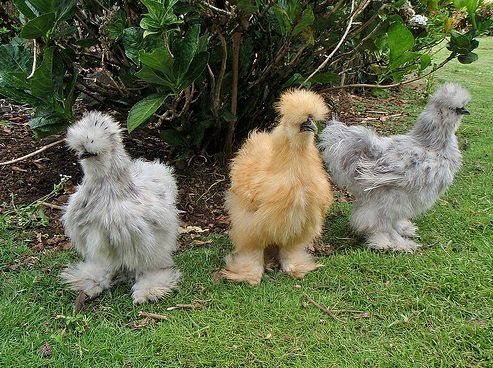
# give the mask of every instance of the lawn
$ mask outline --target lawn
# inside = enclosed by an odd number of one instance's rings
[[[86,305],[80,314],[73,316],[72,305],[75,294],[64,289],[56,278],[62,266],[78,257],[73,251],[34,251],[30,249],[27,235],[8,229],[0,222],[0,367],[154,367],[214,367],[493,367],[493,122],[491,117],[493,76],[493,39],[481,39],[478,62],[463,66],[454,61],[436,73],[435,82],[456,81],[468,88],[472,94],[471,115],[466,117],[458,131],[464,164],[453,185],[435,207],[417,221],[422,243],[427,245],[416,254],[381,253],[365,249],[348,228],[349,203],[337,203],[328,218],[324,240],[338,250],[319,259],[325,266],[301,280],[294,280],[276,272],[268,274],[258,288],[212,281],[211,274],[222,266],[224,254],[231,248],[226,236],[213,236],[213,245],[180,252],[175,259],[185,275],[179,291],[163,301],[138,307],[132,306],[129,285],[121,285]],[[409,114],[392,129],[399,131],[410,125],[425,103],[424,98],[409,90],[403,93]],[[163,314],[168,319],[133,328],[141,319],[139,311]],[[166,310],[171,306],[191,303],[202,300],[203,308]],[[6,272],[6,263],[27,259],[17,271]],[[325,314],[305,297],[336,311],[335,315]],[[381,110],[398,111],[396,106],[382,102]],[[37,350],[45,344],[49,345],[51,353],[42,354]]]

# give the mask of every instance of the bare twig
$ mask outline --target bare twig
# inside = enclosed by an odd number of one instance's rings
[[[217,28],[217,32],[223,51],[220,72],[217,80],[215,84],[214,98],[213,103],[213,112],[216,119],[218,119],[218,112],[220,101],[220,97],[222,85],[226,69],[227,63],[227,44],[224,36],[218,26]]]
[[[333,50],[326,58],[322,64],[312,73],[306,78],[302,85],[305,85],[308,81],[309,80],[322,69],[324,68],[330,59],[340,47],[345,40],[353,22],[353,20],[355,15],[354,8],[355,2],[356,1],[352,0],[351,5],[351,15],[349,20],[345,31],[339,42]]]
[[[323,91],[327,91],[334,90],[349,88],[369,88],[382,89],[398,87],[407,84],[411,83],[426,77],[441,68],[450,61],[456,57],[451,55],[441,63],[435,68],[429,72],[417,77],[404,81],[397,83],[387,85],[371,84],[353,84],[337,86],[332,87],[324,89]]]
[[[31,153],[21,157],[7,161],[3,162],[0,162],[0,166],[9,165],[14,163],[19,162],[34,156],[52,147],[62,143],[64,142],[64,139],[61,139],[46,145],[35,151]]]
[[[27,79],[31,79],[34,75],[37,65],[37,43],[35,38],[33,41],[33,63],[31,72],[27,78]]]
[[[227,15],[231,17],[234,17],[235,14],[226,10],[218,8],[211,4],[206,1],[201,1],[201,5],[202,4],[214,11],[222,14]]]
[[[325,307],[318,303],[307,295],[308,294],[303,294],[307,301],[314,305],[315,306],[320,310],[325,313],[329,315],[336,320],[340,322],[344,322],[344,321],[337,317],[337,315],[331,310]]]
[[[233,35],[232,48],[232,71],[231,94],[231,112],[235,117],[237,113],[238,80],[239,74],[239,60],[240,48],[242,36],[242,31],[245,27],[240,26]],[[228,127],[226,141],[226,156],[228,159],[232,157],[233,151],[233,139],[235,127],[236,120],[232,119],[228,123]],[[240,24],[241,26],[241,19]]]
[[[138,317],[144,317],[149,318],[155,320],[159,320],[159,321],[163,320],[167,320],[168,318],[167,316],[159,314],[151,313],[140,311],[138,315],[140,316]]]
[[[37,202],[41,204],[46,207],[58,210],[63,210],[63,207],[58,205],[57,205],[42,201]]]

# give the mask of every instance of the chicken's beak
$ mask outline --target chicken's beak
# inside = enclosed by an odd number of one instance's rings
[[[470,112],[464,107],[460,107],[462,108],[456,108],[456,113],[460,115],[470,115]]]
[[[317,131],[317,127],[314,120],[312,116],[308,116],[307,121],[300,125],[300,132],[311,131],[311,132],[315,132]]]
[[[79,157],[81,160],[92,157],[97,156],[97,154],[95,153],[91,153],[86,151],[81,154],[80,155]]]

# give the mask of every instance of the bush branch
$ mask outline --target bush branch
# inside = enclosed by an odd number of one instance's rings
[[[339,42],[333,50],[326,58],[322,64],[318,67],[317,67],[315,71],[308,76],[302,84],[303,85],[305,85],[308,81],[309,80],[322,69],[324,68],[330,59],[340,47],[346,38],[349,31],[353,22],[353,21],[355,15],[354,8],[355,2],[356,1],[352,0],[351,5],[351,15],[349,20],[345,31],[342,37]]]

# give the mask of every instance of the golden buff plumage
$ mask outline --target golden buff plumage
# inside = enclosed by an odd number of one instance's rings
[[[236,281],[246,281],[254,285],[260,283],[264,270],[264,250],[273,247],[277,248],[278,260],[283,271],[294,277],[300,278],[318,267],[306,249],[321,232],[326,213],[332,201],[332,195],[327,175],[323,167],[322,160],[314,142],[315,122],[326,117],[328,110],[321,96],[313,92],[302,90],[291,90],[284,93],[276,106],[280,119],[279,123],[270,133],[253,131],[232,162],[231,174],[231,185],[226,198],[226,205],[231,221],[230,237],[235,247],[234,252],[227,257],[225,269],[220,272],[223,277]]]

